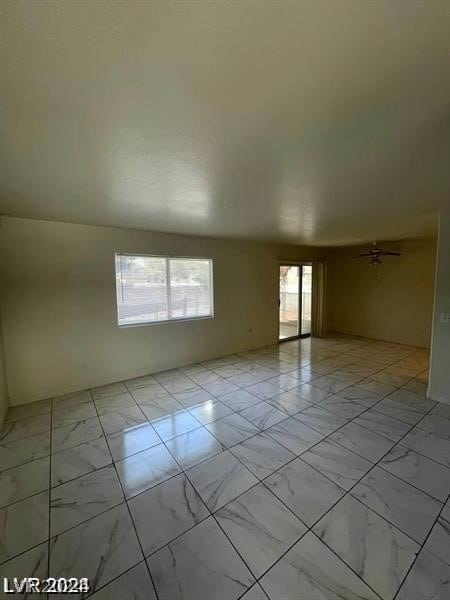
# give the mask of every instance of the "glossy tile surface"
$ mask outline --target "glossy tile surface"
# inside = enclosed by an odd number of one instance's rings
[[[164,445],[160,444],[124,459],[116,462],[116,468],[126,497],[129,498],[145,490],[150,488],[180,472],[179,467]]]
[[[200,598],[219,600],[236,600],[255,582],[253,577],[213,518],[210,517],[149,558],[148,563],[158,595],[161,600],[173,600],[177,599],[196,600]]]
[[[376,433],[366,429],[352,422],[345,425],[331,435],[329,439],[343,446],[357,454],[373,462],[377,462],[381,458],[391,449],[394,443]]]
[[[426,542],[425,547],[426,549],[434,554],[444,561],[448,565],[450,565],[450,501],[447,501],[447,503],[440,514]]]
[[[323,439],[322,435],[293,417],[290,417],[267,430],[266,433],[272,438],[296,455],[300,454]]]
[[[56,486],[91,472],[112,463],[111,455],[105,438],[102,437],[95,440],[56,453],[52,456],[51,467],[51,476],[52,486]]]
[[[277,496],[307,525],[311,526],[334,504],[344,495],[344,490],[300,459],[296,459],[269,477],[265,482],[271,491]]]
[[[199,428],[174,438],[166,442],[167,447],[179,465],[184,469],[191,467],[223,451],[224,447],[220,443],[207,429],[201,427]]]
[[[295,458],[293,453],[263,432],[245,440],[239,444],[231,448],[231,452],[259,479],[263,479]]]
[[[0,508],[7,505],[48,489],[50,461],[49,457],[45,457],[36,460],[0,473]]]
[[[372,471],[357,484],[351,493],[362,502],[382,516],[394,525],[420,543],[424,541],[442,507],[441,503],[414,487],[379,468],[375,467]]]
[[[42,580],[48,576],[48,541],[33,548],[6,562],[1,565],[1,571],[2,577],[7,577],[10,581],[10,587],[14,577],[20,579],[27,577],[36,577]],[[39,600],[43,600],[47,598],[47,594],[43,593],[35,593],[31,594],[21,593],[7,594],[5,593],[3,597],[24,600],[30,597]]]
[[[265,486],[261,484],[246,492],[237,499],[228,504],[216,513],[216,519],[257,579],[268,569],[308,530]]]
[[[399,445],[394,448],[380,461],[379,466],[444,503],[450,491],[450,470],[438,463],[402,445]]]
[[[207,425],[206,427],[210,433],[220,441],[225,447],[231,447],[256,434],[260,431],[257,427],[248,421],[238,413],[235,413]]]
[[[362,600],[448,599],[448,522],[450,407],[426,400],[428,357],[424,350],[358,338],[336,336],[293,341],[211,360],[12,408],[7,414],[0,444],[0,568],[2,575],[46,577],[48,562],[51,576],[89,576],[92,586],[89,596],[96,600],[199,600]]]
[[[110,412],[100,416],[100,421],[105,434],[109,434],[125,430],[131,427],[134,427],[147,422],[147,418],[144,414],[139,406],[132,406],[123,408],[118,411]]]
[[[131,512],[145,557],[151,554],[203,520],[210,514],[203,502],[184,474],[180,474],[131,499],[129,503]]]
[[[232,500],[257,483],[258,481],[251,472],[247,469],[228,451],[226,451],[207,461],[188,470],[187,475],[189,479],[209,509],[213,512],[217,510]]]
[[[406,535],[388,523],[374,512],[350,496],[345,496],[313,529],[321,540],[337,554],[377,592],[383,598],[392,599],[403,580],[419,549],[419,545]]]
[[[142,560],[142,554],[126,505],[122,504],[53,538],[50,542],[50,573],[56,574],[60,577],[87,577],[91,585],[91,592],[108,583]]]
[[[13,557],[46,540],[48,536],[48,509],[49,497],[48,492],[44,492],[0,509],[0,563]]]
[[[150,423],[147,423],[136,426],[107,436],[107,441],[109,448],[114,460],[119,460],[156,445],[160,444],[161,440]]]
[[[302,459],[344,489],[349,489],[373,466],[370,462],[332,441],[325,440],[302,455]]]
[[[398,600],[447,600],[450,592],[450,567],[438,558],[424,550],[422,550],[407,577],[397,597]]]
[[[123,493],[115,470],[112,466],[108,466],[58,486],[51,490],[50,509],[50,533],[52,537],[78,524],[123,502]]]
[[[112,581],[90,597],[93,600],[156,600],[156,596],[152,582],[145,562],[142,562],[129,570]]]
[[[292,600],[298,599],[319,600],[379,600],[377,595],[312,533],[308,533],[260,580],[263,588],[273,600],[282,598]]]
[[[43,433],[20,440],[3,444],[0,444],[0,470],[6,469],[21,465],[33,460],[43,457],[50,454],[50,432]]]

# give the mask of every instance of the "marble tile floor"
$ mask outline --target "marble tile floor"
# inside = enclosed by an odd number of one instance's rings
[[[426,400],[428,353],[421,349],[348,336],[337,336],[321,339],[296,340],[9,409],[0,437],[0,575],[10,577],[89,577],[91,591],[79,597],[114,600],[339,600],[443,600],[450,596],[450,407]]]

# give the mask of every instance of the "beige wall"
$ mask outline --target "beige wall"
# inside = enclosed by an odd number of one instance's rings
[[[309,260],[324,253],[318,249],[218,240],[152,233],[141,231],[10,218],[4,218],[0,236],[3,254],[4,295],[2,299],[4,339],[10,400],[13,405],[164,369],[276,342],[278,334],[278,258]],[[215,319],[118,329],[117,325],[114,262],[114,252],[161,254],[210,257],[214,259],[214,293]]]
[[[433,400],[450,404],[450,322],[444,322],[440,319],[442,314],[450,314],[450,213],[440,214],[438,242],[438,253],[436,275],[436,289],[434,305],[432,342],[431,349],[430,377],[428,395]]]
[[[331,251],[328,266],[328,330],[423,347],[430,347],[435,268],[436,240],[418,240],[383,244],[384,248],[403,253],[401,257],[385,257],[382,264],[377,267],[370,266],[365,258],[355,259],[351,258],[368,247],[337,248]]]
[[[8,391],[6,377],[5,361],[4,354],[3,339],[3,335],[1,325],[1,317],[0,319],[0,429],[4,420],[8,407],[9,403],[8,398]]]

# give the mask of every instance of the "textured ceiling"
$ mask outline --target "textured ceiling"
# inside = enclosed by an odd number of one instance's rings
[[[433,235],[437,211],[450,209],[450,1],[442,0],[347,0],[121,1],[2,1],[1,6],[0,142],[1,146],[0,212],[16,216],[194,234],[324,245],[353,244],[373,240]]]

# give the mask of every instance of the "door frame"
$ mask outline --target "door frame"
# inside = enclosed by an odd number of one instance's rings
[[[302,319],[302,301],[303,297],[302,294],[303,272],[302,266],[313,266],[312,261],[279,261],[278,264],[278,343],[311,337],[311,332],[303,334],[301,333]],[[280,305],[281,301],[280,274],[280,266],[295,266],[299,268],[299,279],[298,296],[299,300],[298,307],[298,326],[299,334],[281,339],[280,338]]]

